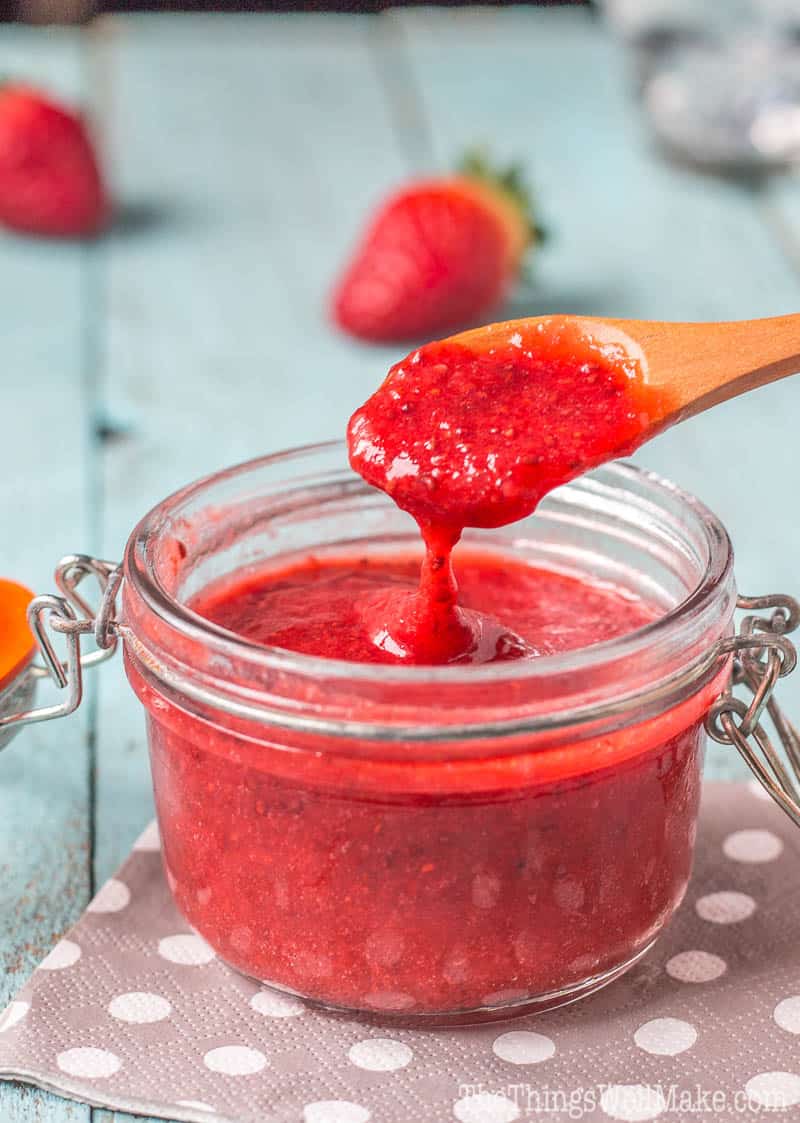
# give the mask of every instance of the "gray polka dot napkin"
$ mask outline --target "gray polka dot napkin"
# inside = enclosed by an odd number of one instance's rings
[[[266,990],[226,969],[174,910],[162,873],[154,824],[144,832],[117,876],[104,885],[74,929],[50,953],[0,1018],[0,1076],[29,1082],[88,1103],[179,1120],[296,1123],[511,1123],[517,1119],[667,1121],[750,1119],[767,1110],[770,1118],[797,1119],[800,1089],[800,833],[753,785],[707,784],[702,809],[695,872],[686,900],[665,936],[627,976],[582,1003],[540,1016],[474,1028],[420,1031],[383,1027],[312,1011],[294,999]]]

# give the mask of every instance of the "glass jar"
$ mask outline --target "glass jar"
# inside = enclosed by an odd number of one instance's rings
[[[121,573],[94,562],[107,594],[96,620],[62,573],[61,588],[88,616],[52,625],[68,637],[93,629],[102,647],[109,625],[122,640],[128,679],[144,705],[165,872],[179,910],[225,962],[260,981],[329,1007],[422,1024],[476,1021],[555,1006],[590,993],[625,971],[645,953],[678,907],[690,876],[700,789],[705,719],[730,679],[732,616],[736,604],[731,545],[723,526],[700,502],[655,476],[628,465],[609,465],[550,494],[533,518],[499,530],[466,533],[485,551],[613,585],[660,607],[657,621],[606,642],[554,656],[482,666],[418,667],[354,664],[264,647],[229,633],[192,611],[191,600],[211,583],[304,555],[405,554],[419,546],[416,528],[388,499],[351,474],[343,445],[334,442],[249,462],[190,485],[152,509],[130,536]],[[108,620],[120,579],[123,591],[117,620]],[[80,677],[80,659],[71,653],[67,671]]]
[[[482,548],[617,585],[658,602],[665,612],[657,623],[606,644],[526,663],[440,668],[352,664],[266,649],[230,635],[186,606],[210,581],[298,553],[407,552],[419,541],[415,526],[385,496],[352,477],[342,447],[333,445],[261,460],[193,485],[159,505],[135,529],[125,555],[122,617],[126,672],[146,711],[154,788],[167,876],[179,910],[224,960],[264,982],[337,1008],[425,1018],[472,1018],[555,1004],[589,992],[627,968],[646,951],[682,899],[689,877],[700,784],[703,717],[722,686],[727,667],[708,655],[730,628],[735,599],[729,540],[717,520],[696,501],[633,468],[614,466],[559,491],[528,522],[478,536]]]

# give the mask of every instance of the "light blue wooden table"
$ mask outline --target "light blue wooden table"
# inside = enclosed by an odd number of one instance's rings
[[[0,73],[27,77],[92,107],[125,212],[119,230],[96,246],[54,245],[0,236],[0,570],[45,591],[58,556],[76,550],[117,558],[137,517],[178,485],[221,466],[271,450],[339,434],[352,407],[368,393],[399,352],[358,346],[336,334],[325,320],[326,293],[367,210],[385,190],[412,172],[448,167],[468,143],[488,139],[499,156],[526,160],[554,238],[537,262],[535,286],[519,296],[513,313],[561,311],[667,319],[721,319],[793,312],[800,308],[800,186],[789,177],[750,187],[701,177],[659,160],[629,94],[624,57],[583,11],[493,11],[454,13],[416,11],[370,19],[343,17],[154,17],[105,20],[88,33],[0,28]],[[0,758],[0,816],[2,1003],[9,998],[117,865],[151,812],[143,723],[118,662],[96,674],[81,713],[62,723],[29,728]],[[775,385],[681,427],[646,449],[639,459],[700,494],[727,522],[737,549],[740,586],[748,591],[799,591],[800,381]],[[111,1115],[27,1089],[0,1085],[0,1120],[110,1123]],[[729,751],[715,746],[708,769],[729,776],[739,768]],[[800,682],[786,684],[783,697],[800,713]]]

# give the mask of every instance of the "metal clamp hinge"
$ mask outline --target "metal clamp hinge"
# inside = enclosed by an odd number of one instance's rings
[[[37,642],[41,663],[33,663],[24,673],[35,679],[49,677],[59,689],[68,689],[67,697],[59,703],[5,714],[0,709],[0,748],[8,741],[1,734],[7,727],[33,723],[67,715],[77,709],[83,697],[83,670],[107,659],[115,653],[118,640],[118,626],[115,616],[116,600],[122,580],[122,570],[119,565],[84,555],[69,555],[62,559],[55,571],[55,581],[61,595],[45,594],[33,599],[28,608],[28,621]],[[100,591],[100,602],[96,612],[78,589],[87,577],[95,578]],[[62,659],[56,651],[55,636],[62,636],[66,646],[66,656]],[[95,650],[82,652],[82,638],[88,635],[93,637]]]
[[[738,597],[738,607],[748,612],[738,633],[720,643],[720,655],[733,655],[732,683],[712,707],[706,719],[707,733],[718,743],[735,746],[761,784],[796,825],[800,827],[800,737],[779,706],[774,693],[778,680],[791,673],[797,665],[797,655],[794,644],[785,636],[800,624],[800,602],[786,595],[772,595],[761,597]],[[784,750],[785,759],[779,753],[762,721],[766,713]],[[737,697],[733,691],[741,685],[750,693],[749,702]]]

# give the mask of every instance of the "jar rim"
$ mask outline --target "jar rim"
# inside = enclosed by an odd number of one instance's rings
[[[592,487],[592,480],[601,474],[620,487],[638,482],[654,492],[678,501],[692,512],[708,550],[707,569],[695,587],[678,603],[651,622],[616,637],[580,648],[525,660],[483,664],[460,664],[440,666],[364,663],[293,652],[288,649],[260,644],[228,631],[192,610],[166,589],[149,562],[148,544],[179,506],[217,484],[266,467],[344,449],[340,439],[301,446],[245,461],[201,478],[168,495],[142,518],[130,536],[125,551],[125,573],[146,606],[181,634],[196,641],[210,641],[221,655],[242,656],[275,670],[307,676],[322,675],[329,679],[376,680],[395,685],[449,684],[509,682],[584,670],[612,659],[630,658],[681,627],[686,618],[704,614],[715,601],[721,586],[732,580],[733,549],[726,529],[716,515],[696,497],[660,475],[629,462],[613,462],[574,481],[558,491],[579,491]],[[356,477],[353,481],[372,491]]]

